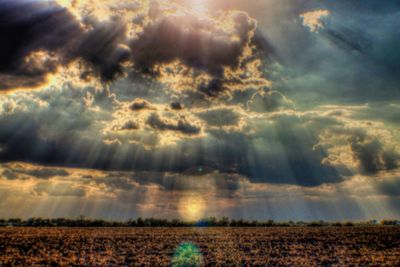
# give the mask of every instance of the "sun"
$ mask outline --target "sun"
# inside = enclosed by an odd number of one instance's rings
[[[182,197],[179,203],[179,212],[182,218],[186,220],[195,221],[201,219],[204,215],[206,208],[206,204],[204,199],[201,195],[197,194],[190,194],[192,195]]]

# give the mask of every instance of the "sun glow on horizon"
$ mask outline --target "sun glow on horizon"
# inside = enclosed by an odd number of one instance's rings
[[[205,201],[203,197],[197,194],[192,194],[190,195],[182,198],[179,203],[179,212],[182,218],[186,220],[196,221],[202,218],[204,214],[206,209],[206,205]]]

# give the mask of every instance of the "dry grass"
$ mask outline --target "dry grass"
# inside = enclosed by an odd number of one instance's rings
[[[173,260],[174,254],[182,243],[187,242],[196,246],[201,254],[203,265],[228,266],[372,266],[400,266],[400,227],[337,227],[318,228],[306,227],[304,228],[0,228],[0,266],[15,265],[21,266],[32,265],[92,265],[155,266],[170,265]]]

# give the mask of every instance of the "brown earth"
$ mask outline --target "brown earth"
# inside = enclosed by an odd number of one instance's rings
[[[110,266],[160,266],[171,265],[178,247],[186,242],[192,244],[197,249],[201,256],[202,265],[211,266],[400,266],[400,227],[288,227],[256,228],[18,228],[0,228],[0,266],[55,265]]]

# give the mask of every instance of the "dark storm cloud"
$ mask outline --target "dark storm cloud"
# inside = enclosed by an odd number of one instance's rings
[[[17,120],[14,116],[13,120],[9,121],[3,118],[1,121],[2,127],[1,126],[0,138],[1,142],[5,148],[0,154],[0,158],[4,161],[17,159],[22,158],[28,159],[31,157],[39,156],[43,152],[47,152],[52,145],[41,139],[39,133],[39,127],[38,122],[33,121],[29,118],[32,121],[26,122],[22,125],[21,124],[23,117]],[[26,116],[25,119],[29,119]]]
[[[383,144],[376,138],[368,140],[366,135],[362,132],[353,134],[355,135],[349,138],[349,141],[354,158],[358,161],[361,172],[371,175],[371,174],[375,174],[381,171],[385,171],[397,169],[400,165],[400,155],[394,150],[389,148],[385,148]]]
[[[39,91],[32,95],[14,96],[18,103],[11,114],[1,114],[0,119],[1,128],[0,135],[1,145],[0,157],[2,161],[8,161],[19,160],[31,162],[38,162],[37,160],[50,163],[61,159],[65,159],[66,154],[73,153],[68,147],[75,147],[81,138],[88,139],[90,135],[86,135],[85,131],[89,129],[96,120],[105,121],[110,120],[110,115],[109,111],[104,111],[113,106],[114,99],[105,92],[100,92],[93,88],[89,88],[82,90],[76,90],[67,86],[62,89],[58,89]],[[86,104],[85,98],[88,94],[92,94],[96,106],[100,108],[99,112],[92,111],[90,107]],[[62,153],[65,155],[57,155],[57,153]],[[86,149],[91,149],[87,145]]]
[[[393,177],[395,178],[391,178],[379,181],[376,184],[379,191],[384,194],[388,196],[400,197],[400,177]]]
[[[233,193],[239,190],[241,185],[241,181],[245,179],[237,175],[231,174],[224,174],[214,173],[207,176],[185,176],[179,175],[171,176],[163,180],[160,184],[164,190],[173,191],[207,191],[215,189],[218,191],[219,196],[225,192],[229,193]]]
[[[135,122],[130,120],[130,121],[125,122],[121,127],[120,130],[136,130],[140,128],[139,124]]]
[[[149,14],[150,22],[144,25],[143,31],[132,39],[127,38],[128,22],[122,18],[111,16],[102,22],[89,15],[85,15],[80,21],[66,9],[51,1],[36,1],[22,0],[20,1],[1,1],[0,6],[0,14],[1,18],[0,35],[2,39],[0,50],[2,61],[0,65],[0,89],[10,89],[22,87],[35,87],[45,83],[49,74],[55,73],[60,66],[66,66],[73,61],[78,60],[84,64],[79,78],[84,79],[94,75],[105,82],[113,81],[124,73],[152,74],[157,77],[157,67],[177,60],[188,68],[207,73],[212,77],[211,81],[199,86],[200,91],[210,96],[215,96],[224,89],[224,68],[240,69],[241,57],[250,44],[254,44],[260,51],[269,52],[268,42],[261,33],[256,33],[256,21],[243,12],[233,11],[215,20],[202,18],[192,15],[173,15],[158,11],[155,3]]]
[[[121,44],[128,43],[125,39],[125,25],[116,18],[112,18],[108,21],[102,23],[90,20],[85,21],[90,30],[84,30],[74,16],[67,10],[50,1],[31,1],[27,0],[17,1],[7,1],[0,1],[0,34],[1,38],[0,53],[2,59],[0,65],[0,89],[9,89],[21,87],[35,87],[46,81],[46,75],[55,72],[58,66],[67,64],[75,59],[83,59],[91,70],[105,81],[109,81],[122,72],[122,63],[128,59],[129,49]],[[31,54],[39,51],[43,53],[39,55]],[[86,78],[84,71],[81,78]]]
[[[211,109],[198,113],[197,116],[203,120],[210,126],[222,127],[223,126],[237,126],[239,122],[240,117],[238,113],[234,110],[231,108],[219,108],[215,109]]]
[[[148,118],[146,122],[151,127],[155,129],[163,131],[167,130],[172,131],[176,131],[184,134],[191,135],[195,135],[200,133],[201,129],[199,126],[192,124],[186,120],[184,119],[180,119],[176,122],[168,121],[164,119],[163,119],[156,113],[152,113]]]
[[[123,173],[115,172],[117,173],[111,173],[104,175],[106,176],[99,175],[101,176],[93,176],[85,177],[85,178],[95,182],[96,184],[100,185],[104,185],[109,189],[114,190],[118,189],[127,191],[131,190],[135,188],[135,185],[132,183],[133,179],[131,179],[127,173]]]
[[[214,78],[210,80],[210,81],[202,83],[198,86],[199,91],[210,97],[215,97],[223,91],[225,90],[223,80],[220,78]]]
[[[159,67],[177,61],[195,72],[194,76],[199,73],[207,73],[211,78],[196,85],[198,91],[209,97],[216,97],[229,88],[228,82],[236,84],[242,84],[240,78],[230,82],[226,79],[224,71],[229,69],[243,73],[247,63],[262,56],[266,58],[274,54],[272,47],[262,33],[256,31],[257,25],[256,20],[249,17],[246,12],[232,11],[226,13],[220,14],[212,19],[205,17],[189,15],[167,15],[155,12],[153,22],[146,26],[136,39],[131,42],[130,46],[136,71],[155,77],[159,76]],[[250,50],[251,55],[244,55]]]
[[[315,186],[326,183],[337,183],[343,180],[346,168],[344,165],[338,168],[323,163],[323,159],[327,156],[327,152],[323,149],[315,146],[319,140],[317,134],[320,130],[318,125],[310,124],[307,128],[303,123],[308,120],[295,116],[284,115],[276,118],[274,123],[268,126],[263,126],[256,134],[246,137],[247,142],[243,137],[238,137],[233,140],[226,140],[227,143],[235,144],[236,148],[234,153],[231,147],[225,148],[225,160],[229,159],[234,161],[230,165],[239,173],[251,178],[252,182],[260,182],[267,181],[271,183],[275,183],[296,184],[304,186]],[[239,151],[247,151],[243,155]],[[231,165],[234,162],[238,163]]]
[[[173,102],[170,104],[170,108],[173,110],[180,110],[184,109],[184,105],[179,102]]]
[[[3,171],[3,176],[4,176],[8,179],[12,180],[17,179],[22,177],[23,179],[28,178],[34,178],[46,180],[55,177],[59,176],[60,177],[65,177],[69,176],[69,172],[63,169],[41,168],[28,169],[23,166],[14,166],[8,167],[6,166],[7,169]]]
[[[52,101],[50,110],[35,109],[15,114],[0,118],[0,143],[3,148],[0,154],[0,162],[20,161],[38,163],[46,165],[57,165],[83,167],[104,169],[111,168],[113,158],[118,150],[118,145],[104,145],[102,138],[97,134],[90,133],[93,121],[97,115],[92,113],[87,109],[83,109],[83,105],[76,101],[70,103],[70,98],[65,96],[59,96],[53,95]],[[131,145],[128,157],[133,158],[137,150],[140,150],[140,146]],[[125,162],[125,159],[118,158],[121,168],[128,168],[132,163]],[[150,160],[149,156],[145,156],[138,164],[142,164],[146,165],[145,162]],[[31,112],[37,113],[38,117],[33,119]],[[61,112],[68,111],[68,112],[61,114]]]
[[[31,111],[25,114],[13,115],[0,119],[0,144],[5,148],[0,154],[0,161],[25,161],[48,165],[89,168],[105,170],[122,170],[181,173],[199,166],[205,169],[210,168],[221,173],[236,173],[248,177],[251,182],[294,184],[306,186],[314,186],[326,183],[334,183],[342,181],[342,172],[321,162],[328,154],[321,148],[313,148],[319,142],[318,137],[319,126],[304,126],[305,120],[294,116],[285,116],[275,118],[273,123],[261,123],[257,126],[258,130],[254,133],[230,132],[216,130],[210,131],[211,136],[179,142],[176,146],[168,146],[154,150],[147,150],[138,144],[129,144],[119,145],[115,143],[106,145],[98,135],[87,136],[83,134],[76,135],[83,130],[79,127],[67,134],[60,132],[52,132],[51,128],[32,118]],[[158,115],[154,114],[150,116],[149,126],[162,130],[178,131],[183,134],[197,134],[200,129],[189,124],[164,122]],[[83,118],[88,115],[83,112]]]
[[[77,35],[81,35],[81,30],[79,25],[68,11],[55,6],[50,7],[49,4],[42,1],[10,1],[6,0],[0,2],[0,34],[1,38],[0,47],[0,55],[1,59],[0,68],[0,89],[9,89],[13,87],[26,86],[37,86],[45,80],[45,75],[55,71],[56,63],[51,61],[45,63],[38,66],[26,62],[26,58],[29,54],[38,50],[44,50],[50,52],[55,52],[59,49],[68,47]]]
[[[7,169],[2,172],[2,177],[3,177],[9,180],[15,180],[19,178],[12,170]]]
[[[215,189],[221,193],[225,192],[232,193],[240,189],[243,182],[248,182],[246,178],[236,174],[228,174],[220,173],[215,170],[207,171],[201,171],[197,170],[196,173],[187,172],[181,173],[171,173],[149,172],[138,172],[130,174],[125,174],[130,180],[135,182],[140,185],[159,185],[164,191],[207,191]],[[206,170],[206,167],[198,166],[197,169],[203,168]]]
[[[123,21],[116,18],[111,18],[109,21],[100,23],[101,22],[95,22],[91,23],[93,29],[83,34],[75,52],[76,57],[79,57],[90,63],[94,69],[95,73],[100,75],[103,80],[108,81],[113,80],[118,75],[123,73],[122,63],[128,61],[130,54],[129,48],[123,44],[127,44],[126,35],[127,28]]]
[[[41,195],[46,194],[50,196],[59,197],[64,197],[68,196],[73,197],[83,197],[87,194],[86,193],[85,189],[81,187],[76,187],[72,184],[70,183],[66,183],[62,182],[54,184],[54,183],[45,181],[47,182],[41,182],[36,185],[33,190],[35,194]]]
[[[20,104],[10,113],[3,113],[0,117],[0,161],[5,162],[16,161],[29,162],[47,166],[55,166],[74,167],[112,171],[141,171],[178,174],[194,176],[199,167],[204,171],[217,172],[224,174],[237,174],[247,177],[251,182],[292,184],[308,186],[314,186],[326,183],[342,182],[344,173],[340,168],[321,163],[328,153],[318,146],[318,135],[323,128],[336,123],[334,119],[318,120],[314,117],[299,117],[295,115],[275,115],[270,119],[262,118],[245,121],[250,124],[240,130],[228,131],[221,129],[203,129],[182,117],[177,119],[152,113],[147,120],[148,131],[154,131],[164,135],[163,131],[175,132],[180,137],[176,144],[147,148],[139,142],[129,142],[125,140],[105,143],[102,128],[113,121],[112,111],[118,103],[114,103],[112,96],[93,90],[75,90],[66,88],[60,91],[55,89],[35,92],[29,98],[16,100]],[[224,125],[237,123],[237,114],[226,105],[226,112],[220,109],[215,116],[206,116],[205,120],[214,125]],[[83,98],[90,91],[94,102],[88,107]],[[197,138],[184,138],[195,135]],[[91,107],[102,107],[96,110]],[[204,134],[198,135],[202,129]]]
[[[131,45],[133,57],[135,61],[136,67],[140,69],[144,72],[151,72],[155,65],[162,63],[169,63],[175,60],[179,60],[188,66],[204,70],[213,76],[222,77],[223,73],[223,67],[228,67],[237,68],[239,63],[239,59],[246,45],[249,41],[251,32],[255,30],[256,25],[254,21],[247,16],[247,14],[241,12],[237,12],[231,15],[235,30],[234,34],[238,35],[238,40],[230,41],[230,35],[222,33],[217,29],[213,29],[212,21],[206,21],[202,19],[191,16],[162,16],[154,23],[145,28],[138,38]]]
[[[151,104],[147,100],[141,99],[136,99],[130,104],[129,108],[133,111],[138,111],[146,109],[150,109],[152,108]]]
[[[28,170],[21,171],[17,171],[17,172],[32,176],[41,179],[48,179],[57,176],[68,176],[69,174],[66,170],[62,169],[50,169],[43,168],[39,169],[36,169],[28,171]]]

